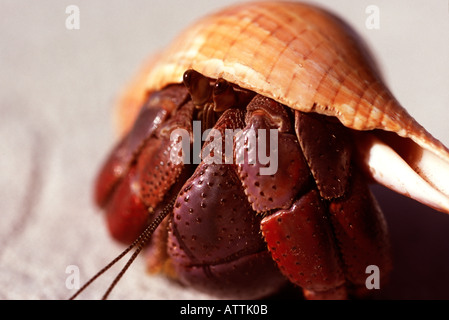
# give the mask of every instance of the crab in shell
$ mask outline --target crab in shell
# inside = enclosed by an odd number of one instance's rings
[[[164,273],[184,284],[220,297],[243,298],[262,298],[274,293],[288,281],[302,288],[305,298],[316,299],[326,298],[339,299],[363,296],[368,266],[378,266],[382,276],[387,275],[392,267],[387,227],[382,213],[367,184],[374,181],[443,212],[449,212],[449,151],[410,116],[384,85],[373,59],[361,40],[342,20],[321,9],[307,4],[284,2],[265,2],[236,5],[201,19],[186,30],[165,50],[151,61],[126,93],[118,111],[122,137],[100,171],[95,188],[95,200],[105,211],[109,230],[114,238],[137,248],[136,255],[148,242],[148,264],[151,271]],[[253,149],[270,156],[270,165],[276,160],[276,169],[264,175],[262,170],[269,169],[267,162],[251,153]],[[250,143],[254,137],[266,136],[275,132],[274,141],[256,146]],[[236,133],[227,141],[217,139],[230,131]],[[179,147],[181,138],[188,138],[187,149]],[[182,161],[175,161],[173,155],[187,155]],[[188,161],[199,154],[204,156],[197,162]],[[230,147],[230,153],[220,151],[223,146]]]

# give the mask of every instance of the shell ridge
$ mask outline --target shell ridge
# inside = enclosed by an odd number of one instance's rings
[[[335,58],[324,73],[321,78],[317,86],[317,88],[315,94],[313,98],[313,102],[317,100],[317,95],[319,94],[320,90],[319,90],[322,86],[324,81],[340,62],[342,60]],[[334,91],[334,94],[331,100],[334,102],[335,97],[338,92],[338,89]],[[338,87],[341,83],[340,79],[334,78],[333,76],[334,81],[338,81]]]
[[[362,127],[364,123],[369,123],[370,116],[373,110],[373,108],[366,108],[368,109],[368,113],[361,119],[362,118],[358,116],[363,100],[366,104],[366,105],[370,105],[368,100],[365,97],[365,96],[369,90],[369,88],[376,84],[374,83],[376,82],[365,82],[365,84],[362,90],[363,93],[360,95],[358,100],[355,105],[354,115],[352,121],[350,125],[350,127]]]

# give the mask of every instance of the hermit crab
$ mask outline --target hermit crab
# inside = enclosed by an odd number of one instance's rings
[[[119,127],[122,137],[110,154],[100,172],[95,187],[95,201],[104,210],[109,230],[114,238],[136,249],[135,255],[145,247],[150,271],[163,273],[184,284],[224,298],[262,298],[274,293],[287,282],[293,283],[310,299],[364,297],[367,266],[376,266],[384,277],[392,268],[388,231],[382,212],[368,186],[372,182],[377,182],[443,212],[449,212],[449,151],[410,116],[385,86],[374,61],[363,42],[352,29],[339,18],[318,7],[294,2],[251,2],[230,7],[201,19],[186,30],[167,48],[151,60],[127,91],[118,110]]]

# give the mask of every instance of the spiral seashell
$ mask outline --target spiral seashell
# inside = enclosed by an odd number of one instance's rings
[[[369,161],[376,158],[370,154],[375,145],[383,145],[388,152],[381,157],[397,157],[397,144],[392,147],[389,136],[384,139],[358,139],[362,157],[369,173],[376,181],[441,211],[449,211],[449,150],[416,121],[400,104],[385,85],[373,59],[363,42],[353,30],[339,18],[316,6],[294,2],[252,2],[233,6],[199,20],[184,31],[170,45],[151,60],[125,94],[118,115],[121,132],[126,131],[133,121],[138,108],[147,94],[173,83],[181,83],[184,72],[191,68],[209,78],[222,78],[241,87],[271,98],[296,110],[317,113],[338,118],[346,127],[359,131],[368,131],[377,135],[378,131],[393,132],[399,136],[413,141],[400,156],[399,167],[406,165],[412,169],[413,180],[391,178],[390,173],[382,162],[388,163],[387,158],[382,158],[381,163]],[[422,193],[422,185],[436,193],[430,196]],[[409,188],[418,182],[419,187]]]

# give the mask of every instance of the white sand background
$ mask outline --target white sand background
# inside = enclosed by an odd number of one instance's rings
[[[66,299],[74,292],[66,287],[66,266],[77,265],[83,283],[124,248],[110,239],[100,212],[92,203],[92,184],[97,170],[115,140],[111,111],[120,91],[148,55],[168,44],[173,37],[198,17],[234,1],[166,0],[162,1],[50,0],[33,1],[19,0],[0,0],[0,299]],[[344,18],[362,35],[373,51],[391,90],[412,115],[440,140],[449,146],[449,18],[448,1],[444,0],[312,1],[332,10]],[[449,217],[380,187],[374,187],[390,227],[395,257],[395,269],[388,284],[382,283],[375,296],[384,299],[449,299]],[[147,276],[144,271],[144,259],[140,258],[134,264],[111,295],[111,299],[206,299],[210,296],[175,285],[160,276]],[[80,30],[68,30],[65,26],[67,5],[77,5],[80,10]],[[380,30],[370,30],[364,25],[368,15],[364,12],[368,5],[376,5],[380,10]],[[113,274],[109,273],[82,295],[83,299],[99,299]]]

